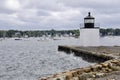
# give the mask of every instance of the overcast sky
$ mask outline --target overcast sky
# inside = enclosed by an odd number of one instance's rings
[[[88,12],[91,12],[92,16],[94,16],[96,20],[96,23],[100,23],[100,27],[105,28],[119,28],[120,26],[120,0],[0,0],[0,29],[9,29],[28,30],[37,30],[58,29],[58,30],[65,29],[79,29],[80,25],[80,23],[83,23],[83,20],[86,15],[87,17]]]

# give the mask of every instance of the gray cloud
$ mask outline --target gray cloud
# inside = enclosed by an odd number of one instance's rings
[[[16,12],[13,10],[8,9],[5,3],[7,1],[5,0],[0,0],[0,13],[9,14]]]
[[[90,11],[95,18],[96,18],[96,22],[101,24],[101,27],[119,27],[120,9],[120,4],[119,6],[120,1],[118,0],[96,0],[83,0],[85,1],[79,0],[0,0],[0,29],[20,29],[24,30],[35,29],[73,29],[77,29],[81,26],[78,25],[81,23],[83,23],[83,18],[88,14],[86,13]]]

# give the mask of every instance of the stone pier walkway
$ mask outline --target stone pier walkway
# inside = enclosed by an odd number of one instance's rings
[[[76,69],[63,72],[53,75],[51,75],[51,76],[39,79],[40,80],[120,80],[120,47],[118,46],[108,46],[92,47],[87,47],[65,46],[59,46],[59,50],[70,52],[75,52],[74,54],[78,55],[79,56],[83,56],[89,58],[91,56],[97,58],[95,59],[101,58],[99,59],[104,59],[103,61],[92,66],[87,67],[83,68],[80,68]]]
[[[113,46],[115,47],[111,46],[102,46],[98,47],[72,47],[80,50],[82,50],[93,53],[97,54],[101,54],[109,56],[111,56],[117,59],[120,58],[120,47],[118,46]]]

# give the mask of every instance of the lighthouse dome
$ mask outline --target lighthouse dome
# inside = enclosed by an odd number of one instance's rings
[[[88,16],[87,16],[83,19],[94,19],[94,17],[90,15],[92,14],[89,12],[88,11]]]

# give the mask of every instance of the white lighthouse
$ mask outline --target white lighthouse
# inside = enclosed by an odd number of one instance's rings
[[[99,36],[100,38],[99,31],[99,27],[94,27],[95,19],[95,18],[91,16],[90,12],[89,12],[87,17],[84,18],[84,27],[82,28],[80,28],[80,46],[85,46],[83,47],[92,46],[99,46]]]

